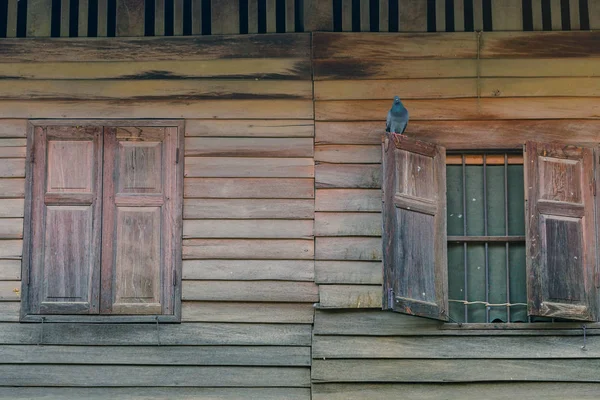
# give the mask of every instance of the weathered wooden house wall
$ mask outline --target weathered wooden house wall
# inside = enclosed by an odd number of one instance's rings
[[[38,40],[9,39],[0,41],[0,206],[0,397],[105,398],[309,399],[464,398],[566,397],[596,398],[600,355],[594,328],[583,353],[579,324],[566,329],[458,330],[427,320],[381,311],[381,216],[380,135],[392,95],[401,93],[412,116],[408,133],[457,149],[518,147],[527,138],[596,144],[600,141],[599,40],[597,33],[448,33],[382,36],[374,34],[296,33],[283,35],[188,38],[130,38]],[[19,324],[27,118],[92,119],[176,119],[185,121],[185,163],[182,324]],[[303,30],[353,30],[351,1],[304,2]],[[542,2],[533,0],[532,30],[561,30],[567,22],[574,31],[587,23],[575,1],[569,2],[570,18],[561,20],[561,2],[551,1],[551,28],[545,29]],[[524,30],[525,24],[520,1],[493,2],[493,30]],[[432,26],[424,0],[400,1],[411,12],[397,15],[401,31],[426,32]],[[464,30],[463,1],[456,0],[452,19],[445,1],[434,2],[437,17],[432,31]],[[242,24],[224,1],[211,17],[212,33],[238,33]],[[30,6],[27,20],[46,22],[28,25],[25,36],[52,36],[52,18]],[[138,10],[115,24],[116,36],[143,36],[139,24],[144,15]],[[8,0],[7,37],[17,37],[17,1]],[[599,2],[588,0],[587,28],[600,28]],[[369,7],[362,6],[357,30],[370,31]],[[483,8],[475,4],[472,30],[484,29]],[[266,14],[266,31],[277,31],[276,14]],[[289,19],[283,31],[296,32],[300,27]],[[248,19],[248,32],[258,31],[260,22]],[[334,3],[342,5],[342,19],[331,13]],[[192,34],[202,33],[202,25],[192,18]],[[69,36],[69,24],[62,24],[58,36]],[[77,30],[87,31],[86,18],[80,17]],[[184,1],[175,0],[175,18],[181,10]],[[174,24],[174,35],[185,33],[182,25]],[[55,2],[38,0],[48,11]],[[154,34],[164,33],[164,25],[156,24]]]

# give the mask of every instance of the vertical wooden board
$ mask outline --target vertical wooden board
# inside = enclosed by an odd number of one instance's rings
[[[385,32],[389,31],[389,0],[379,0],[379,31],[381,32]]]
[[[286,0],[286,5],[285,14],[286,18],[285,31],[286,33],[290,33],[295,32],[295,1],[297,0]]]
[[[248,33],[252,34],[254,33],[258,33],[258,0],[248,0]]]
[[[352,30],[352,0],[342,0],[342,16],[341,14],[342,22],[342,31],[347,32],[351,32]]]
[[[60,29],[60,37],[69,37],[70,19],[70,0],[61,0],[61,6]]]
[[[131,37],[137,37],[144,36],[145,28],[144,30],[145,12],[145,0],[117,0],[116,31],[116,36]]]
[[[523,31],[522,6],[522,0],[503,0],[501,1],[492,1],[492,26],[494,31]]]
[[[594,0],[588,0],[589,20],[590,25],[590,29],[600,29],[600,1]]]
[[[220,0],[211,2],[211,34],[239,34],[239,0]]]
[[[570,0],[569,6],[570,12],[570,20],[571,30],[580,30],[580,19],[579,4],[579,0]]]
[[[173,11],[174,21],[173,25],[174,31],[174,35],[179,36],[183,35],[183,0],[174,0],[174,13]]]
[[[319,31],[333,31],[333,0],[304,0],[304,14],[305,18],[304,25],[306,32]]]
[[[551,2],[551,22],[552,30],[555,31],[560,31],[562,30],[561,7],[561,0],[550,0]]]
[[[276,8],[276,0],[266,0],[266,33],[272,33],[276,32],[276,21],[277,17]]]
[[[89,4],[89,0],[79,0],[79,4],[78,27],[78,37],[88,37],[88,20]]]
[[[464,21],[465,23],[464,16],[464,0],[454,0],[454,18],[455,30],[456,32],[460,32],[464,31]]]
[[[474,25],[474,30],[477,31],[482,31],[483,29],[483,14],[482,1],[478,0],[474,0],[473,3]]]
[[[370,32],[370,11],[369,6],[370,0],[360,0],[360,31],[363,32]]]
[[[26,37],[50,37],[51,33],[52,0],[29,0],[27,6],[27,18]]]
[[[536,31],[542,31],[543,29],[542,7],[541,2],[542,4],[542,0],[533,0],[531,1],[532,5],[532,10],[533,30]]]
[[[436,32],[445,32],[446,30],[446,25],[445,21],[446,15],[446,0],[435,0],[436,14]]]
[[[108,5],[107,0],[98,0],[97,33],[98,37],[107,37],[107,9]]]
[[[420,0],[403,0],[399,2],[399,31],[404,32],[427,32],[427,2]]]
[[[202,0],[192,0],[192,35],[200,35],[202,32]]]
[[[154,32],[155,36],[163,36],[164,34],[165,2],[164,4],[165,0],[155,0],[155,11]],[[198,3],[202,0],[196,0]]]
[[[17,5],[18,0],[8,0],[7,26],[7,37],[10,38],[16,37],[17,19]]]

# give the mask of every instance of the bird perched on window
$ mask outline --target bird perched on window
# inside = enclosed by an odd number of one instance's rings
[[[386,127],[386,132],[398,133],[403,134],[407,126],[409,119],[409,113],[402,103],[399,97],[395,95],[393,102],[393,104],[387,116]]]

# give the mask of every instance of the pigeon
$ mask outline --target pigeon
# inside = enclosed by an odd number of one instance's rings
[[[386,132],[398,133],[403,134],[407,126],[409,119],[409,114],[408,110],[404,107],[399,97],[395,95],[392,107],[388,113],[387,117],[386,126]]]

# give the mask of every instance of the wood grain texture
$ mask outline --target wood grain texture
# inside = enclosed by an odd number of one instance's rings
[[[0,302],[7,301],[19,301],[21,294],[21,287],[20,289],[21,281],[0,281]]]
[[[588,57],[598,55],[599,50],[597,44],[600,39],[600,33],[593,31],[570,31],[566,32],[503,32],[485,33],[482,38],[482,44],[480,58],[557,58]],[[552,17],[554,21],[555,14],[553,8]],[[560,24],[560,12],[558,19]]]
[[[23,119],[5,119],[0,121],[0,137],[5,138],[25,138],[27,131],[27,120]]]
[[[349,309],[356,308],[360,309],[367,308],[382,308],[382,286],[378,285],[328,285],[321,284],[319,287],[319,306],[325,308],[338,308]]]
[[[300,199],[309,199],[314,198],[314,180],[306,178],[283,179],[279,178],[186,178],[184,181],[184,197],[189,198],[266,198],[268,192],[268,198],[279,199],[291,198]],[[0,179],[0,187],[1,189],[4,181],[9,181]],[[15,194],[19,194],[18,190]],[[22,197],[22,195],[14,197]]]
[[[314,122],[309,120],[231,120],[225,121],[188,119],[186,122],[186,136],[203,136],[236,137],[314,137]]]
[[[333,30],[333,5],[332,0],[304,0],[304,30],[308,32],[319,31],[329,31]]]
[[[318,284],[371,284],[382,285],[382,265],[380,262],[360,261],[316,261],[314,266],[315,272],[315,282]]]
[[[314,228],[316,236],[381,236],[382,232],[382,220],[381,213],[347,212],[340,213],[324,212],[317,212],[315,215]]]
[[[382,259],[381,238],[367,238],[359,237],[355,238],[349,237],[317,237],[315,240],[315,260],[337,260],[341,261],[346,260],[379,261]]]
[[[127,37],[144,36],[144,1],[138,0],[118,0],[117,3],[116,26],[116,35],[122,37]]]
[[[184,202],[184,218],[189,219],[198,219],[202,218],[215,219],[262,219],[266,218],[273,219],[313,219],[314,215],[314,200],[291,199],[186,199]],[[0,199],[0,216],[3,216],[1,207],[4,202]]]
[[[10,260],[4,259],[6,260],[0,260],[0,280],[5,280],[9,281],[14,280],[21,280],[21,264],[20,260]]]
[[[381,206],[382,194],[380,190],[374,189],[320,189],[316,191],[315,204],[315,211],[332,211],[355,212],[377,212],[381,211]]]
[[[20,260],[22,255],[22,250],[23,244],[22,240],[2,240],[0,243],[0,258],[7,259]]]
[[[0,221],[0,239],[21,239],[23,236],[23,218],[2,218]]]
[[[269,239],[308,239],[313,237],[313,220],[280,220],[272,219],[250,220],[215,220],[185,220],[183,224],[183,236],[185,239],[192,238],[246,238]]]
[[[183,300],[218,301],[259,302],[308,302],[313,303],[319,300],[319,288],[312,282],[259,281],[261,282],[245,281],[192,281],[188,280],[183,282],[182,296]]]
[[[326,164],[324,163],[315,165],[315,184],[316,188],[354,188],[375,189],[381,187],[381,167],[377,165],[345,164]]]
[[[27,21],[26,34],[27,37],[50,37],[51,31],[52,0],[29,0],[28,7],[26,8],[27,12],[27,16],[26,21]]]
[[[6,302],[2,301],[4,302],[0,302],[0,323],[5,322],[19,322],[19,315],[21,306],[21,302],[17,301],[11,302]]]
[[[315,147],[315,155],[314,157],[316,162],[332,163],[369,164],[377,164],[381,163],[381,155],[380,146],[362,145],[330,145],[322,144]]]
[[[265,323],[288,324],[313,324],[314,306],[309,303],[267,303],[255,302],[251,303],[245,302],[192,302],[184,301],[182,305],[182,320],[185,322],[218,322],[241,323]],[[1,310],[2,303],[0,303]]]
[[[419,0],[403,0],[399,2],[399,31],[404,32],[427,32],[427,3]]]
[[[285,239],[271,240],[249,239],[188,239],[183,241],[183,259],[292,259],[310,260],[314,258],[314,244],[313,240],[295,240]],[[8,250],[7,254],[12,254]],[[2,250],[0,247],[0,256]]]
[[[314,177],[314,162],[312,158],[286,158],[230,157],[186,157],[185,162],[185,177],[234,178],[308,178]]]
[[[25,190],[25,180],[21,178],[0,178],[0,188],[1,198],[23,198]]]
[[[0,158],[0,178],[25,178],[25,158]]]
[[[196,137],[186,139],[186,156],[238,157],[313,157],[313,139],[309,138],[225,138],[219,137],[201,138]],[[3,143],[0,139],[0,147]]]
[[[314,280],[314,262],[303,260],[215,260],[186,260],[183,264],[183,280],[271,280],[294,281],[310,281]]]
[[[218,1],[211,4],[211,34],[216,35],[238,34],[240,25],[239,16],[239,2],[232,0],[221,0],[223,1]]]
[[[26,152],[26,143],[25,139],[6,139],[0,138],[0,158],[25,158]]]

